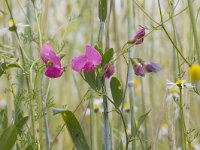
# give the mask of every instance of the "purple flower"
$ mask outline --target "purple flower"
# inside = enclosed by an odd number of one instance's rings
[[[138,63],[136,63],[133,68],[135,73],[137,76],[141,76],[144,77],[145,76],[145,72],[143,67],[142,64]]]
[[[157,72],[162,68],[160,64],[159,63],[151,62],[144,62],[144,68],[146,72],[155,72],[156,73]]]
[[[131,43],[137,45],[142,44],[144,40],[145,32],[145,28],[141,28],[141,29],[137,31],[136,35],[134,36],[130,42]]]
[[[102,56],[100,54],[96,49],[89,45],[86,45],[85,48],[85,54],[81,55],[75,56],[72,60],[71,66],[73,70],[80,73],[80,71],[81,73],[83,69],[84,71],[85,72],[94,72],[95,70],[95,66],[100,65],[102,60]]]
[[[40,56],[44,63],[45,63],[46,67],[45,75],[50,78],[55,78],[59,77],[63,74],[64,70],[64,68],[61,64],[61,60],[60,59],[53,50],[50,44],[49,43],[45,43],[42,47],[40,51]]]
[[[105,75],[104,75],[106,79],[108,79],[114,74],[115,70],[114,65],[110,66],[109,64],[105,64],[104,69],[105,67]]]

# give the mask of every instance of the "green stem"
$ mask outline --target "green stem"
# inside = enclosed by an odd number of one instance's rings
[[[186,128],[184,117],[183,108],[183,104],[182,100],[183,102],[182,97],[182,87],[181,86],[179,87],[180,91],[180,105],[179,106],[180,110],[180,114],[182,125],[182,130],[184,137],[183,136],[184,144],[184,150],[186,150],[187,146],[186,148],[187,143],[187,139]]]
[[[163,20],[162,12],[161,7],[160,0],[158,0],[159,10],[160,15],[161,19],[161,26],[169,39],[173,45],[176,50],[182,58],[188,65],[188,66],[192,66],[191,65],[183,55],[177,46],[174,42],[172,38],[170,36],[165,27]]]
[[[190,17],[192,28],[194,39],[196,50],[197,51],[198,63],[200,63],[200,48],[197,31],[195,18],[193,10],[194,6],[193,8],[191,0],[186,0],[188,1],[188,5],[189,9]]]
[[[35,125],[33,115],[32,101],[31,100],[30,110],[31,118],[32,122],[31,120],[32,127],[32,131],[34,137],[35,135]],[[20,56],[21,54],[23,66],[24,70],[25,70],[26,70],[26,64],[24,56],[23,50],[20,44],[19,43]],[[26,71],[25,72],[25,78],[28,91],[28,93],[31,93],[31,91],[29,79],[27,75]],[[14,21],[14,16],[13,18],[12,12],[7,0],[5,0],[6,4],[8,8],[11,19]],[[15,28],[14,32],[16,35],[19,42],[20,40],[20,38],[16,29]]]
[[[42,110],[44,117],[43,116],[44,122],[45,133],[46,141],[46,149],[49,150],[50,150],[50,144],[49,131],[48,122],[48,118],[46,108],[46,102],[48,94],[49,84],[50,86],[50,82],[49,80],[47,92],[45,96],[44,89],[44,75],[41,82],[41,89],[40,93],[41,91],[42,103]]]
[[[110,129],[109,124],[108,109],[107,97],[105,96],[106,94],[106,86],[104,77],[102,77],[102,93],[104,93],[103,97],[103,101],[104,115],[104,138],[105,146],[106,150],[111,150],[111,142]],[[98,39],[98,43],[100,48],[102,49],[102,44],[104,29],[104,25],[105,23],[101,21],[100,24]]]
[[[133,83],[134,77],[134,73],[132,65],[130,59],[129,59],[128,66],[128,81],[129,97],[130,108],[131,116],[130,114],[131,124],[131,135],[134,135],[135,126],[135,122],[134,120],[135,116],[135,112],[134,108],[135,104],[134,95],[134,87]],[[132,13],[132,0],[127,0],[127,5],[128,9],[127,7],[128,23],[128,38],[130,39],[132,35],[133,21],[132,16],[133,18]],[[134,54],[134,49],[132,48],[130,48],[129,54],[129,58],[131,58],[133,58]],[[136,142],[134,139],[132,142],[132,150],[135,150],[136,148]]]

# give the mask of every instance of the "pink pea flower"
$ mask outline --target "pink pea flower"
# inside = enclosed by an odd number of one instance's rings
[[[45,43],[42,47],[40,51],[40,56],[44,63],[45,63],[46,67],[45,75],[50,78],[57,78],[61,76],[63,74],[64,70],[64,66],[61,65],[61,61],[60,59],[53,50],[50,44],[49,43]]]
[[[79,55],[74,57],[72,60],[71,66],[73,70],[80,73],[81,71],[82,73],[82,69],[84,72],[94,72],[95,70],[95,66],[100,65],[102,60],[102,56],[100,54],[96,49],[89,45],[86,45],[85,48],[85,54]]]
[[[110,66],[109,64],[105,64],[104,69],[105,67],[105,75],[104,75],[106,79],[108,79],[114,74],[115,70],[114,65]]]
[[[145,32],[145,28],[141,28],[141,29],[137,31],[136,35],[134,36],[130,42],[131,43],[137,45],[142,44],[144,40]]]
[[[135,74],[138,76],[144,77],[145,76],[145,72],[143,67],[142,64],[138,63],[136,63],[133,67]]]
[[[161,66],[159,63],[151,62],[144,62],[144,68],[146,72],[155,72],[155,73],[159,71],[159,69],[160,71],[162,67]]]

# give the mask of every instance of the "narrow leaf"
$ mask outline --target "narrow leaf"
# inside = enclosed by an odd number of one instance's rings
[[[1,63],[0,61],[0,78],[2,76],[4,72],[7,67],[6,63]]]
[[[89,146],[88,146],[87,142],[80,125],[78,121],[74,115],[71,111],[66,111],[61,113],[64,121],[65,121],[66,125],[67,128],[70,134],[74,144],[77,150],[89,150]]]
[[[16,126],[18,132],[21,132],[23,127],[26,123],[28,120],[28,116],[24,117],[22,117],[22,118],[15,122],[15,126]]]
[[[98,5],[99,9],[99,17],[100,21],[105,22],[107,13],[107,0],[99,0],[99,7]]]
[[[138,124],[137,131],[138,131],[140,127],[143,123],[150,112],[151,110],[148,111],[148,112],[140,116],[138,120]]]
[[[84,76],[87,83],[89,84],[92,89],[96,90],[97,87],[96,86],[95,73],[96,72],[90,72],[88,73],[84,72]]]
[[[122,100],[123,92],[121,83],[120,82],[116,77],[112,77],[111,81],[110,82],[111,93],[115,104],[118,108],[121,104],[122,102]]]
[[[17,139],[17,131],[15,126],[13,125],[11,126],[10,126],[4,130],[0,138],[0,148],[3,150],[11,150]]]
[[[105,53],[102,58],[102,64],[103,66],[108,63],[109,63],[113,56],[113,48],[109,48],[111,49],[108,49]]]

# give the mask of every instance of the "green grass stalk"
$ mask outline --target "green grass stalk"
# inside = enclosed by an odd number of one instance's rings
[[[134,83],[133,85],[134,78],[134,74],[133,67],[131,63],[130,59],[129,59],[128,66],[128,82],[129,96],[130,108],[131,116],[130,114],[131,124],[131,135],[134,135],[135,125],[135,119],[134,121],[135,116],[135,112],[134,108],[135,104],[134,95]],[[127,13],[128,19],[127,17],[128,23],[128,38],[130,39],[132,35],[133,31],[133,23],[132,8],[133,4],[132,0],[127,0]],[[134,54],[134,49],[132,48],[130,48],[129,53],[129,58],[131,58],[133,58]],[[132,143],[132,150],[135,150],[136,148],[136,141],[134,140],[130,143]]]
[[[198,63],[200,63],[200,47],[199,42],[198,35],[197,32],[198,34],[197,30],[195,18],[194,13],[194,9],[193,11],[194,8],[192,4],[192,1],[191,0],[187,0],[188,2],[189,11],[190,17],[192,28],[194,39],[194,41],[197,53]]]

